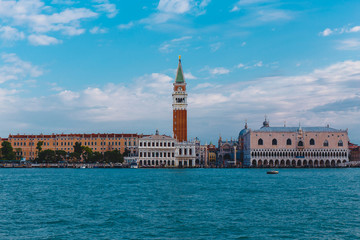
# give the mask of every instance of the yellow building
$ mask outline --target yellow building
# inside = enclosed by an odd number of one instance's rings
[[[75,142],[80,142],[82,146],[86,146],[92,149],[93,151],[102,153],[113,150],[119,150],[122,154],[126,148],[133,154],[137,154],[138,139],[143,135],[131,134],[115,134],[67,134],[37,135],[9,135],[9,137],[1,139],[1,142],[6,141],[10,142],[18,156],[31,160],[36,158],[37,154],[37,144],[39,141],[43,141],[42,150],[63,150],[69,153],[73,152]]]

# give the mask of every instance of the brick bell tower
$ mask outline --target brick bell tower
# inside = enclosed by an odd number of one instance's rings
[[[175,81],[173,85],[174,86],[172,95],[173,99],[173,129],[174,137],[178,142],[182,142],[187,141],[187,100],[186,85],[184,76],[181,63],[181,56],[179,56],[179,61]]]

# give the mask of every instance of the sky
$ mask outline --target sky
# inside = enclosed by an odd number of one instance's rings
[[[158,0],[136,1],[114,0],[0,0],[0,137],[6,137],[10,134],[97,133],[135,133],[153,134],[157,128],[161,134],[172,135],[172,87],[178,62],[178,55],[182,55],[182,64],[188,86],[188,138],[198,137],[204,143],[216,142],[220,135],[223,140],[237,137],[246,120],[250,129],[259,129],[267,114],[271,126],[330,126],[339,129],[348,129],[351,142],[360,143],[360,1],[318,0],[291,1],[269,0]]]

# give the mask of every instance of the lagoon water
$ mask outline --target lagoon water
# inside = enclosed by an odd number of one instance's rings
[[[360,239],[360,169],[280,169],[279,175],[267,175],[265,169],[0,169],[0,239],[311,239]]]

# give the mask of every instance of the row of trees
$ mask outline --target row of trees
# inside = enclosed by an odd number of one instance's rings
[[[75,142],[74,147],[74,152],[68,154],[62,150],[55,150],[57,151],[50,150],[46,150],[42,151],[42,143],[37,148],[39,152],[38,157],[36,160],[37,162],[46,163],[55,163],[63,161],[74,162],[94,163],[98,162],[103,163],[122,163],[125,157],[129,155],[128,149],[125,149],[125,152],[122,154],[119,150],[107,151],[103,154],[99,152],[94,151],[90,148],[86,146],[82,146],[80,142]]]
[[[41,163],[46,163],[71,162],[77,162],[94,163],[98,162],[103,163],[122,163],[125,157],[129,155],[129,150],[125,148],[125,152],[122,154],[119,150],[107,151],[103,154],[99,152],[94,151],[90,148],[86,146],[83,146],[77,141],[73,147],[75,151],[69,154],[63,150],[42,150],[43,141],[39,141],[36,147],[37,153],[37,157],[34,161]],[[21,149],[13,149],[10,142],[4,141],[1,145],[0,160],[14,160],[20,157],[20,154],[16,154],[16,152],[21,152]]]

